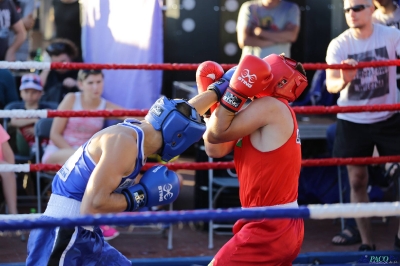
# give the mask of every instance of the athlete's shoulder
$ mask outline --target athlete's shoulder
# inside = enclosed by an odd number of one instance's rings
[[[107,143],[106,147],[110,145],[115,147],[116,148],[125,148],[122,146],[129,147],[130,147],[132,143],[136,147],[137,135],[136,131],[130,128],[118,125],[113,125],[102,130],[95,134],[94,137],[95,138],[100,142],[98,143],[102,145]]]

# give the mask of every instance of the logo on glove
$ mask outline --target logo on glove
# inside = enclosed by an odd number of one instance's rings
[[[164,111],[164,110],[161,106],[157,105],[155,105],[151,108],[150,112],[154,114],[159,117],[161,116]]]
[[[159,202],[163,202],[162,201],[171,199],[173,197],[173,193],[171,191],[173,187],[171,184],[167,184],[163,186],[158,186],[159,194]],[[163,193],[164,191],[165,193],[165,194]]]
[[[139,207],[139,208],[144,206],[145,204],[145,196],[143,192],[143,191],[140,190],[140,191],[134,193],[134,197],[138,207]]]
[[[238,77],[239,82],[240,81],[249,88],[251,88],[253,83],[257,80],[257,76],[255,74],[251,74],[250,76],[250,71],[248,69],[244,69],[241,73],[241,76]]]

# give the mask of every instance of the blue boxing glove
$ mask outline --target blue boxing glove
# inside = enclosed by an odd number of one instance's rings
[[[234,66],[225,73],[222,77],[222,78],[208,86],[207,90],[212,90],[217,94],[218,102],[220,101],[222,96],[225,92],[229,85],[229,83],[237,67],[238,66]]]
[[[121,192],[125,197],[127,201],[127,209],[125,210],[130,212],[135,211],[142,207],[149,207],[169,204],[176,200],[179,194],[180,188],[180,184],[179,179],[176,173],[170,170],[164,165],[156,165],[147,170],[138,183],[128,188],[123,189]]]

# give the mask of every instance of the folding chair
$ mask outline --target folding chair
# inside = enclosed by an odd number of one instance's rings
[[[53,118],[43,118],[38,121],[35,125],[35,154],[36,162],[40,164],[44,149],[42,145],[43,140],[50,138],[50,131],[53,120]],[[37,207],[38,213],[41,213],[42,198],[47,191],[51,186],[51,181],[42,191],[41,186],[41,179],[43,178],[47,179],[52,180],[55,174],[52,174],[40,171],[37,171],[36,175],[37,189],[37,202],[38,206]]]

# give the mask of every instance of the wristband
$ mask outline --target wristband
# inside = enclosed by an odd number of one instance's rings
[[[124,190],[120,192],[125,196],[127,203],[127,207],[125,211],[126,212],[131,212],[132,210],[132,202],[133,200],[131,196],[131,193],[128,192],[127,194]]]
[[[224,94],[222,98],[220,103],[223,107],[229,111],[234,112],[238,112],[246,102],[247,98],[248,97],[244,97],[233,90],[229,88],[228,88]]]

